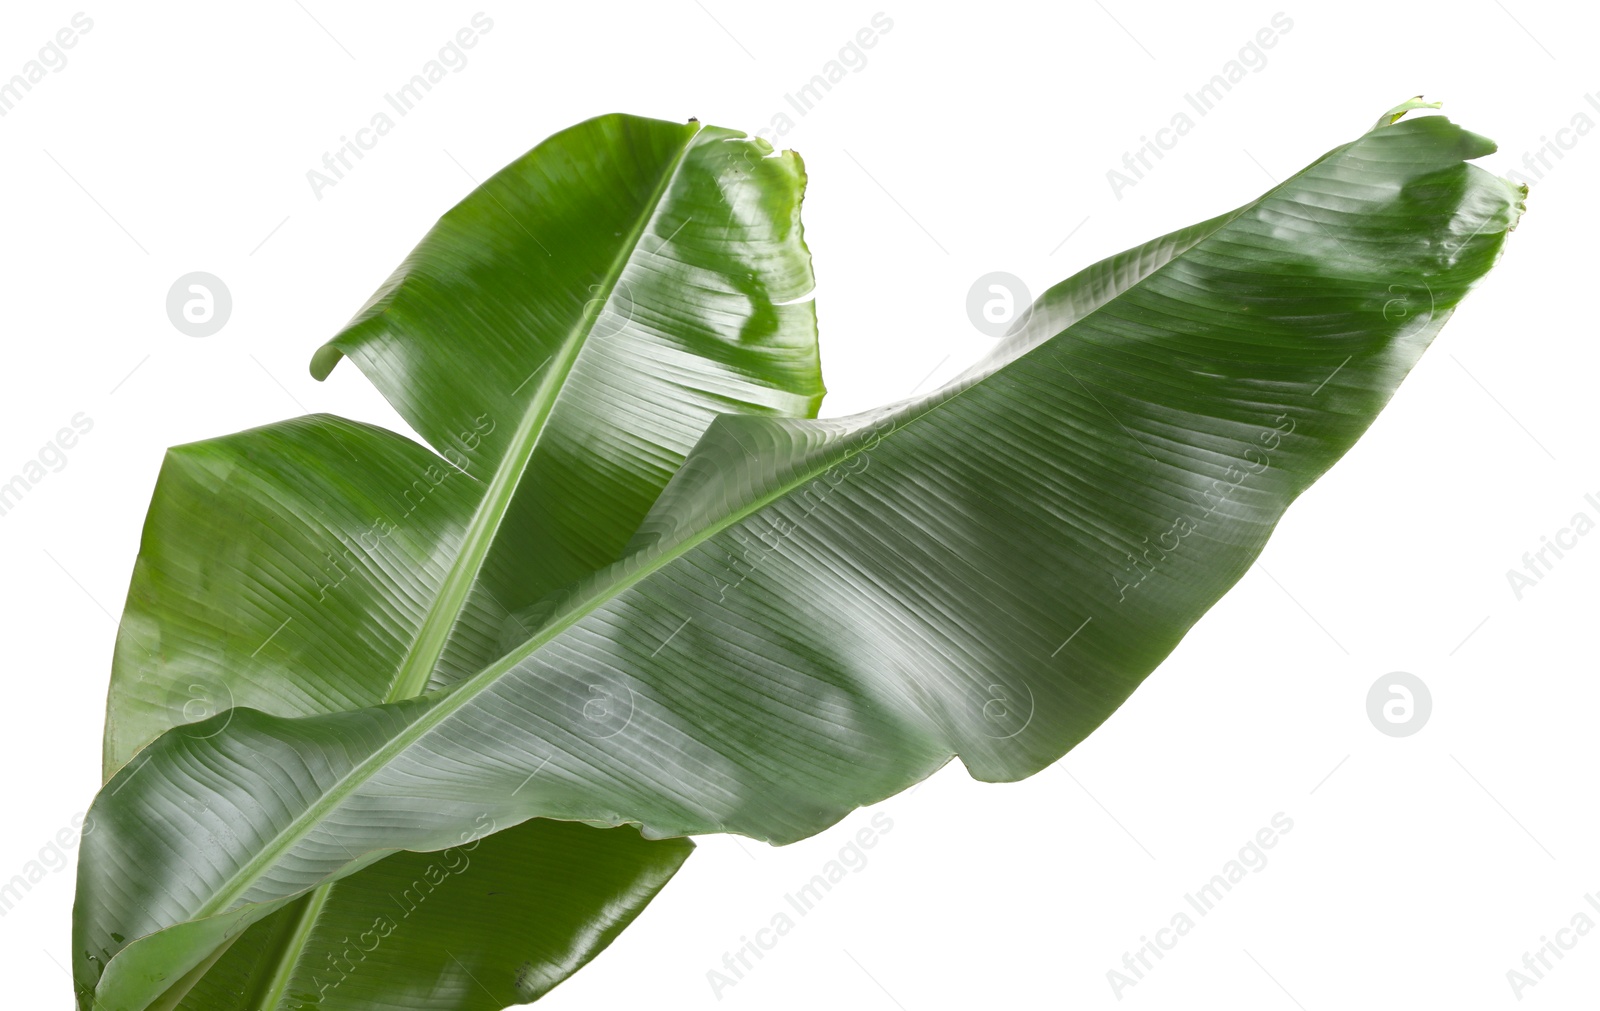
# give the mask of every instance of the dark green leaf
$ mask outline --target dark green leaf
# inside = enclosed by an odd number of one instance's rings
[[[498,632],[508,611],[614,560],[686,452],[718,412],[813,416],[821,395],[810,272],[798,217],[804,178],[798,157],[724,130],[611,115],[562,132],[503,170],[446,215],[351,325],[317,355],[319,375],[350,353],[438,452],[374,427],[318,415],[171,450],[153,498],[114,662],[104,751],[108,777],[161,732],[241,705],[287,717],[336,712],[410,697],[496,658]],[[666,881],[692,848],[685,840],[647,843],[632,828],[612,832],[530,820],[476,842],[470,879],[440,893],[318,1007],[365,1007],[374,987],[394,986],[401,1007],[442,1011],[503,1005],[541,993],[604,947]],[[386,886],[431,863],[400,854],[259,922],[166,999],[198,1010],[289,1008],[318,971],[344,956],[336,926],[392,914]],[[156,964],[117,1006],[139,1007],[199,962],[188,950]],[[399,965],[416,980],[470,972],[498,981],[492,1005],[481,988],[400,986]]]
[[[448,847],[485,811],[499,824],[538,816],[641,827],[650,837],[728,831],[779,842],[801,838],[922,778],[956,755],[981,780],[1017,780],[1054,761],[1108,717],[1253,561],[1286,507],[1358,439],[1469,288],[1491,268],[1521,208],[1518,189],[1465,163],[1493,145],[1437,116],[1380,126],[1242,208],[1091,268],[1049,293],[989,361],[933,395],[833,422],[729,417],[714,423],[646,520],[630,556],[538,606],[536,629],[502,657],[439,695],[351,712],[289,720],[243,709],[158,740],[138,780],[126,771],[96,801],[76,914],[79,948],[113,954],[100,993],[117,995],[178,950],[208,951],[230,932],[322,881],[392,850]],[[240,827],[195,866],[189,858],[213,819]],[[584,708],[594,683],[627,705],[598,718]],[[79,965],[79,980],[94,982],[97,966]]]

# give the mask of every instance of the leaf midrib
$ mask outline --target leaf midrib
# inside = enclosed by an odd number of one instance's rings
[[[469,524],[451,568],[434,599],[384,701],[389,704],[422,694],[447,643],[450,631],[464,607],[514,495],[577,360],[628,264],[632,260],[702,130],[698,123],[660,178],[644,213],[640,214],[626,242],[622,243],[602,283],[601,296],[588,301],[559,348],[545,363],[554,365],[537,386],[511,440]],[[312,928],[336,882],[329,881],[314,888],[299,911],[300,923],[274,962],[271,1002],[262,1004],[267,1011],[276,1004],[309,942]],[[229,893],[221,891],[207,906],[215,906]],[[197,917],[211,914],[202,910]]]
[[[634,568],[601,585],[553,619],[520,646],[449,690],[434,707],[398,732],[380,748],[352,768],[287,825],[232,877],[226,887],[196,911],[194,919],[224,911],[269,868],[322,821],[324,816],[403,751],[531,655],[596,609],[708,540],[814,479],[817,475],[864,451],[858,442],[834,459],[831,454],[819,453],[817,459],[829,461],[827,466],[802,467],[766,494],[714,522]],[[1351,145],[1345,144],[1331,151],[1229,215],[1220,215],[1218,228],[1118,292],[1056,334],[1017,356],[1013,361],[1031,355],[1180,261],[1184,255],[1225,229],[1233,220]],[[924,418],[980,386],[1004,367],[999,366],[940,396],[933,394],[922,404],[906,404],[907,414],[884,437]],[[871,425],[847,435],[849,439],[870,430]],[[896,416],[891,410],[882,414],[885,423]]]
[[[378,750],[354,766],[285,827],[231,878],[229,884],[194,913],[195,919],[224,911],[286,852],[313,830],[341,801],[423,735],[466,704],[532,654],[596,609],[718,534],[763,509],[814,479],[817,475],[864,451],[862,439],[835,458],[824,451],[816,459],[829,462],[796,469],[795,474],[766,493],[659,553],[647,563],[620,574],[570,606],[521,645],[448,691],[434,707],[398,732]],[[942,396],[932,395],[922,404],[908,404],[907,417],[895,422],[887,435],[913,424],[985,382],[992,372]],[[1148,274],[1112,298],[1108,303],[1152,276]],[[851,439],[871,430],[870,425],[845,437]],[[883,415],[885,424],[896,417],[892,411]],[[918,406],[924,409],[912,414],[909,409]]]
[[[265,996],[257,1004],[259,1011],[274,1011],[285,993],[325,907],[337,882],[330,882],[319,887],[294,907],[296,920],[293,930],[289,934],[266,985]]]
[[[645,212],[640,215],[626,241],[621,244],[602,284],[600,297],[585,301],[583,311],[558,348],[541,368],[551,366],[535,390],[511,440],[466,530],[461,547],[411,646],[385,701],[393,702],[417,696],[425,690],[484,563],[516,491],[577,360],[601,312],[607,307],[624,270],[634,258],[647,228],[656,218],[664,199],[701,131],[697,123],[694,132],[687,135],[675,159],[662,174]]]

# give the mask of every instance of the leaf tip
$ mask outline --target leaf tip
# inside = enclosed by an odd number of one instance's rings
[[[1397,105],[1383,114],[1374,125],[1374,129],[1390,125],[1398,121],[1409,112],[1419,109],[1441,109],[1443,102],[1428,102],[1419,94]]]
[[[331,343],[322,346],[315,352],[310,363],[310,374],[319,382],[325,380],[344,355],[342,350]]]

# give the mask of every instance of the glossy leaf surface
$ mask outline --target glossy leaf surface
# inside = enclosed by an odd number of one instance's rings
[[[115,954],[100,985],[112,992],[182,951],[201,951],[294,896],[392,850],[450,847],[485,812],[501,825],[536,817],[639,826],[651,837],[729,831],[782,843],[806,836],[925,777],[955,755],[981,780],[1021,779],[1054,761],[1104,721],[1253,562],[1285,508],[1358,439],[1464,295],[1493,265],[1520,210],[1519,190],[1465,163],[1493,145],[1438,116],[1386,124],[1325,156],[1251,204],[1093,266],[1049,292],[989,360],[934,394],[852,418],[824,421],[726,417],[714,423],[657,502],[622,560],[501,623],[506,654],[437,695],[349,712],[289,720],[241,708],[155,742],[145,771],[97,799],[76,920],[80,948]],[[205,809],[242,830],[189,866]],[[597,715],[585,707],[594,684],[627,705]]]
[[[242,705],[287,717],[343,711],[414,696],[448,678],[452,664],[490,661],[503,614],[615,559],[688,449],[719,412],[813,416],[821,395],[809,263],[797,216],[805,178],[798,159],[724,130],[611,115],[562,132],[504,170],[447,213],[366,308],[316,358],[319,375],[350,353],[435,450],[383,430],[319,415],[170,450],[154,495],[119,640],[108,709],[105,760],[108,777],[160,732]],[[320,1008],[493,1009],[538,996],[605,946],[669,878],[691,849],[687,841],[647,842],[636,833],[530,820],[472,843],[469,875],[429,895],[371,954],[357,943],[425,871],[439,872],[438,855],[400,854],[259,922],[164,1000],[207,1011],[300,1007],[313,993]],[[154,967],[116,1006],[138,1007],[197,963],[189,956]]]

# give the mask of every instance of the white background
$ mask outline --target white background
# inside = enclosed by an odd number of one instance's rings
[[[0,123],[4,394],[0,401],[0,480],[19,471],[79,411],[94,428],[0,523],[7,670],[0,762],[5,774],[0,881],[20,872],[93,796],[112,637],[163,447],[318,410],[406,429],[353,367],[314,383],[306,363],[449,205],[481,179],[557,129],[610,110],[759,130],[787,110],[811,179],[806,206],[832,415],[852,412],[949,378],[991,346],[965,318],[966,290],[981,273],[1010,270],[1037,292],[1097,258],[1242,203],[1420,90],[1502,149],[1483,164],[1504,173],[1584,112],[1598,125],[1594,10],[1532,2],[1138,5],[1125,1],[962,5],[815,2],[758,9],[726,0],[605,4],[432,3],[10,3],[0,15],[0,80],[16,72],[81,8],[94,27]],[[1508,1008],[1518,1004],[1506,973],[1572,918],[1599,887],[1594,626],[1600,534],[1586,538],[1519,602],[1504,575],[1600,494],[1593,399],[1597,133],[1583,137],[1538,181],[1502,264],[1467,302],[1361,443],[1292,508],[1257,566],[1106,725],[1055,767],[1015,786],[977,785],[957,766],[878,808],[894,825],[855,872],[719,1000],[706,976],[865,824],[871,811],[784,850],[713,837],[614,947],[550,996],[548,1008],[966,1008]],[[0,919],[5,1006],[67,1009],[72,847],[67,861]],[[463,68],[434,89],[345,179],[316,199],[305,175],[481,9],[494,20]],[[1119,1001],[1106,976],[1279,811],[1294,825],[1254,872]],[[178,275],[214,272],[232,289],[233,317],[215,337],[187,338],[168,323],[163,299]],[[1432,720],[1411,738],[1380,735],[1365,715],[1368,687],[1394,670],[1414,672],[1432,689]],[[1600,990],[1600,929],[1578,942],[1519,1003],[1572,1009]],[[1267,59],[1203,118],[1183,102],[1281,10],[1294,22]],[[784,102],[881,10],[894,22],[855,71],[802,118]],[[1182,110],[1196,127],[1120,200],[1105,173]]]

